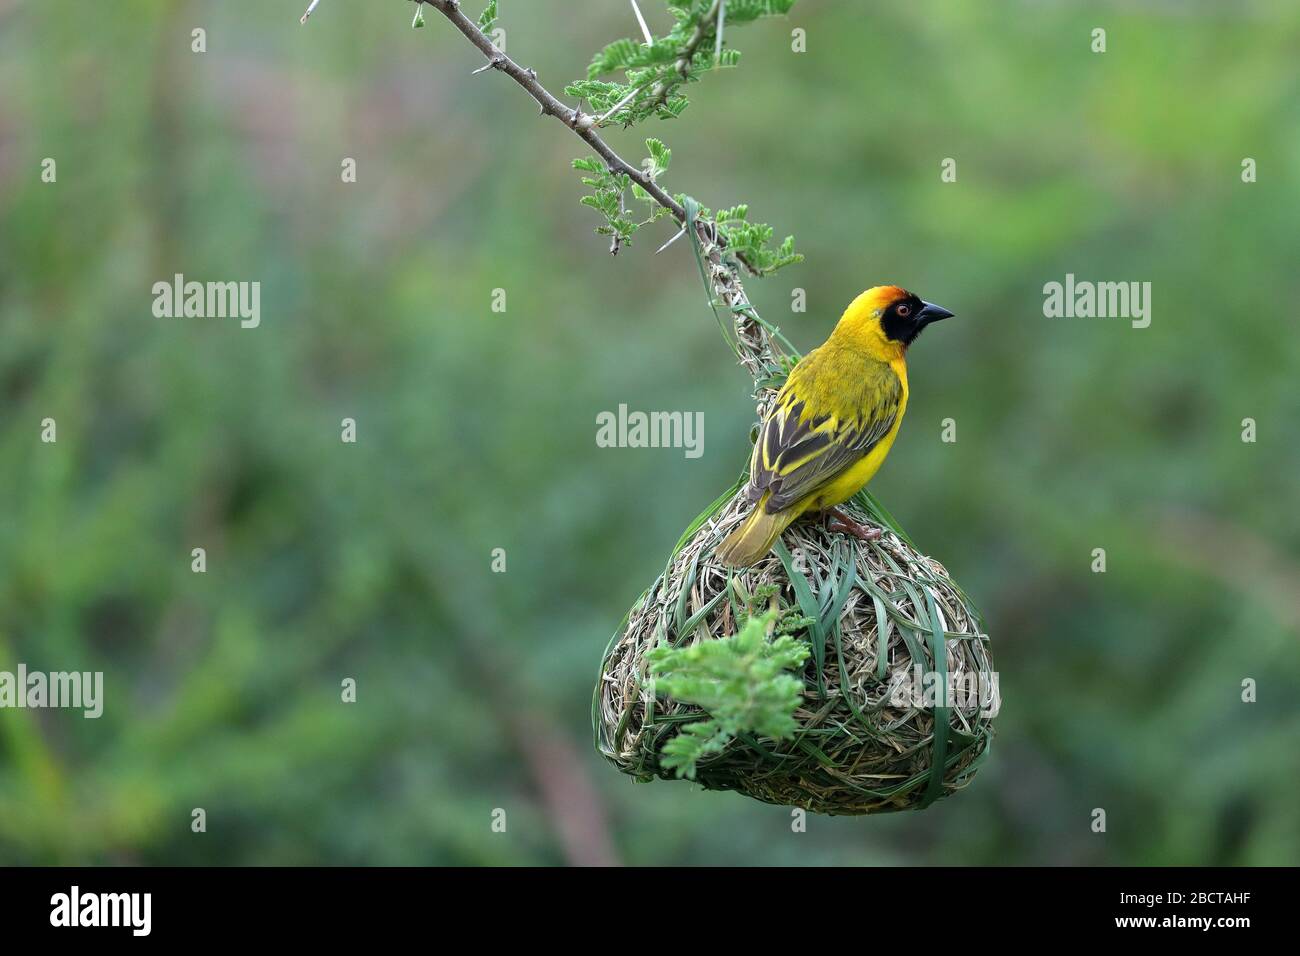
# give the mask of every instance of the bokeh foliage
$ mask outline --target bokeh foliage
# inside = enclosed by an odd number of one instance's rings
[[[611,260],[578,199],[574,139],[496,73],[470,78],[481,59],[435,15],[413,32],[405,4],[324,2],[304,29],[299,3],[122,0],[110,6],[0,0],[0,666],[106,671],[106,713],[0,711],[0,863],[542,863],[611,858],[640,863],[1294,863],[1299,859],[1300,539],[1295,240],[1300,154],[1294,63],[1300,12],[1293,4],[809,3],[743,30],[744,65],[691,86],[692,109],[671,124],[672,184],[716,209],[746,200],[757,218],[798,234],[807,260],[748,290],[802,349],[818,343],[851,296],[877,281],[899,282],[959,313],[916,344],[908,420],[873,490],[979,603],[992,630],[1004,704],[992,757],[971,789],[918,815],[813,822],[796,835],[784,810],[682,784],[631,785],[589,750],[588,704],[599,656],[617,619],[657,572],[684,524],[733,479],[746,454],[753,406],[708,313],[689,245],[641,241]],[[502,3],[510,53],[559,88],[614,36],[636,35],[627,4]],[[263,324],[152,318],[150,286],[178,272],[195,279],[261,280]],[[1041,286],[1065,276],[1153,282],[1153,324],[1043,318]],[[596,448],[595,415],[618,407],[704,411],[707,453]],[[656,123],[611,140],[635,157]],[[358,419],[359,444],[339,443],[342,417]],[[1109,52],[1090,53],[1089,31],[1106,26]],[[340,183],[341,158],[357,158],[359,183]],[[188,570],[194,546],[208,548],[208,574]],[[58,419],[57,445],[37,440],[45,416]],[[958,183],[940,183],[941,158],[958,159]],[[209,833],[190,833],[191,808],[207,809]],[[339,703],[339,681],[358,680],[358,703]],[[1242,157],[1259,161],[1259,183],[1240,182]],[[1239,703],[1245,677],[1259,680],[1259,703]],[[807,289],[808,313],[789,313],[792,288]],[[58,159],[58,184],[38,180],[45,156]],[[1238,439],[1245,416],[1260,423],[1257,444]],[[208,53],[189,52],[194,27],[207,28]],[[1089,831],[1092,808],[1107,809],[1108,833]],[[790,52],[793,27],[807,30],[808,53]],[[508,811],[508,833],[490,832],[492,809]],[[958,442],[938,440],[945,417],[957,419]],[[1089,572],[1095,547],[1107,549],[1107,573]],[[508,573],[490,573],[496,547],[507,549]],[[507,290],[507,313],[489,310],[494,288]]]

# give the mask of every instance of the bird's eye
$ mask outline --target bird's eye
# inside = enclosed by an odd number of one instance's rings
[[[911,314],[912,308],[909,304],[904,303],[898,305],[896,308],[896,312],[900,317],[905,318]]]

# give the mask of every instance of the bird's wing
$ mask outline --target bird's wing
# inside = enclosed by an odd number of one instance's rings
[[[792,374],[763,425],[752,455],[748,497],[756,503],[766,491],[772,492],[764,507],[770,512],[778,511],[818,491],[860,460],[895,426],[902,400],[902,384],[896,373],[884,363],[873,363],[853,376],[850,399],[839,410],[816,398],[822,393],[812,380],[818,377],[815,367],[802,376]]]

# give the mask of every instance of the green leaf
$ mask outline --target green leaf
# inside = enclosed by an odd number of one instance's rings
[[[672,151],[660,140],[653,138],[646,139],[646,145],[657,168],[662,172],[668,169],[671,159]]]
[[[767,639],[768,628],[776,626],[779,615],[772,612],[749,618],[737,634],[682,647],[659,646],[646,654],[658,690],[681,702],[698,706],[710,716],[687,724],[662,750],[663,765],[680,777],[695,778],[700,759],[721,751],[732,738],[743,733],[783,740],[793,736],[799,727],[793,715],[802,700],[803,681],[787,671],[801,668],[809,656],[809,647],[786,634]]]

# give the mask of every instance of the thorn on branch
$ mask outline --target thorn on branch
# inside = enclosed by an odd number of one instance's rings
[[[653,46],[653,37],[649,28],[640,10],[636,0],[631,0],[632,6],[641,29],[645,38],[646,46]]]
[[[619,101],[596,120],[596,125],[601,125],[613,115],[633,100],[640,91],[642,87],[635,87]]]
[[[495,55],[481,67],[473,71],[471,75],[477,75],[494,68],[498,69],[502,67],[504,63],[504,57],[499,55]]]
[[[682,226],[679,231],[663,244],[655,253],[657,255],[661,253],[686,233],[686,227]]]
[[[714,69],[719,69],[722,49],[726,7],[726,0],[720,0],[718,8],[718,16],[716,30],[716,42],[714,58]]]

